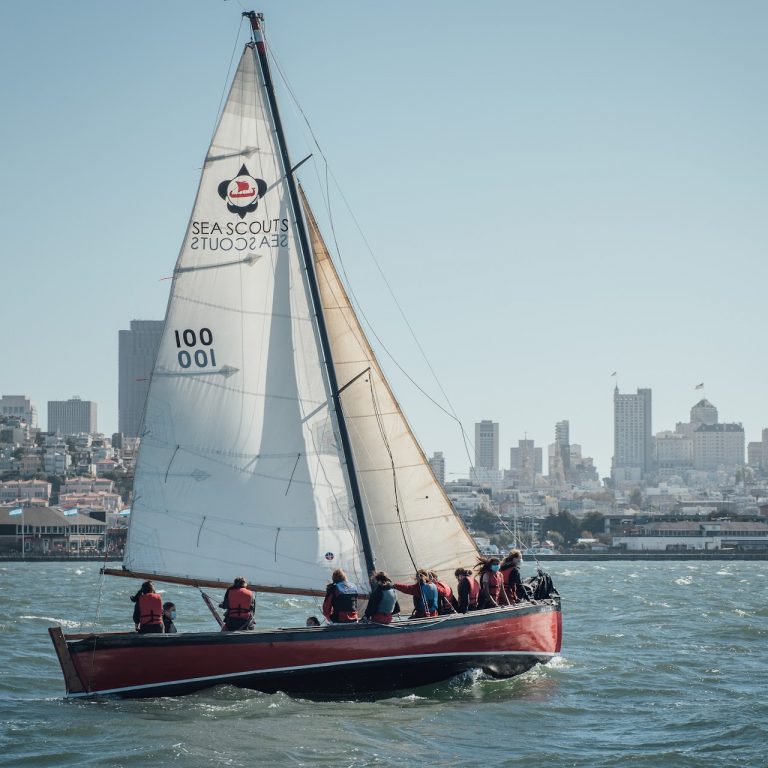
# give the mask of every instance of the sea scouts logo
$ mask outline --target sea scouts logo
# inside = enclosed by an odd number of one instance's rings
[[[334,553],[332,552],[326,552],[325,555],[325,559],[329,561],[333,560],[334,558]]]
[[[246,214],[257,210],[259,198],[263,197],[267,189],[267,185],[264,180],[255,178],[250,175],[245,165],[243,165],[235,178],[221,182],[218,187],[218,192],[221,198],[226,201],[228,210],[239,215],[241,218],[245,218]]]

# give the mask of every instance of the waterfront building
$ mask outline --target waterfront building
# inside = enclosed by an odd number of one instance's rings
[[[685,522],[653,522],[637,526],[627,533],[613,537],[612,545],[628,551],[677,551],[694,550],[715,551],[724,549],[743,551],[768,548],[768,524],[761,522],[723,521]]]
[[[92,401],[84,401],[79,396],[75,396],[65,401],[48,401],[48,432],[67,436],[82,433],[92,433],[97,432],[97,404]]]
[[[442,486],[445,484],[445,461],[443,452],[435,452],[429,460],[429,463],[436,477]]]
[[[475,468],[480,469],[499,470],[499,424],[488,420],[484,420],[475,424]]]
[[[29,398],[23,395],[4,395],[0,397],[0,417],[17,417],[26,421],[28,426],[33,427],[37,427],[37,410]]]
[[[652,416],[652,391],[647,388],[637,390],[637,394],[621,394],[615,386],[614,395],[614,452],[612,470],[613,479],[617,484],[628,483],[635,484],[652,471],[653,465]]]
[[[162,336],[164,321],[150,320],[131,320],[129,330],[119,330],[119,375],[118,406],[119,432],[129,437],[138,437],[140,428],[151,374]]]

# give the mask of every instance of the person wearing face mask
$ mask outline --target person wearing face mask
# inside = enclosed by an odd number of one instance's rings
[[[512,549],[501,563],[500,570],[503,580],[503,588],[508,599],[511,604],[521,601],[527,601],[528,597],[523,585],[520,572],[520,567],[523,561],[521,553],[519,549]]]
[[[476,568],[481,589],[479,605],[480,609],[495,607],[507,603],[503,596],[503,578],[500,573],[500,561],[498,557],[479,557]]]
[[[175,626],[174,621],[176,617],[176,608],[174,603],[170,602],[165,602],[163,605],[163,610],[162,617],[165,633],[177,633],[177,629]]]

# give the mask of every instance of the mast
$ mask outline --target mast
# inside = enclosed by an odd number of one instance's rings
[[[331,354],[329,339],[308,239],[278,108],[261,27],[264,15],[250,10],[241,14],[250,20],[253,43],[256,49],[275,126],[276,135],[288,186],[292,209],[296,222],[302,256],[317,320],[318,333],[324,355],[330,388],[336,414],[339,433],[347,465],[350,489],[361,538],[366,565],[369,574],[375,570],[375,562],[372,550],[351,448],[351,443],[342,408],[335,368]]]

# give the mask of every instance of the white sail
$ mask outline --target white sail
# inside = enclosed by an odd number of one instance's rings
[[[388,384],[354,312],[324,243],[315,219],[302,192],[302,197],[333,360],[341,396],[341,406],[350,437],[355,471],[361,491],[364,514],[377,568],[385,570],[396,581],[411,581],[416,568],[434,569],[442,577],[453,581],[453,572],[460,565],[473,566],[478,553],[475,543],[456,513],[430,466]]]
[[[257,587],[290,591],[322,590],[333,568],[342,567],[358,582],[367,585],[357,523],[349,498],[343,457],[337,445],[337,431],[294,220],[269,104],[253,47],[246,46],[206,159],[192,216],[176,266],[163,336],[150,386],[137,468],[131,523],[124,564],[129,571],[203,582],[227,582],[241,574]]]

